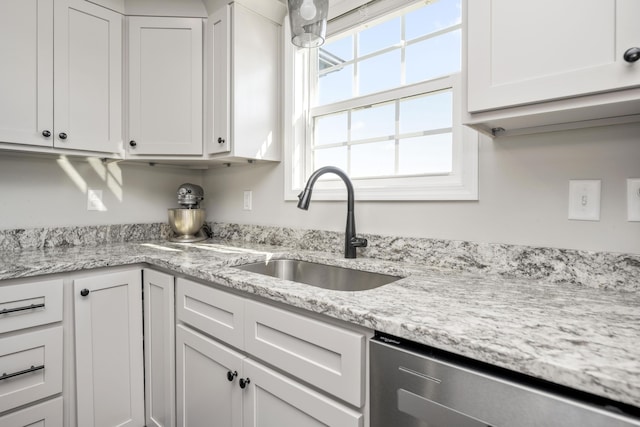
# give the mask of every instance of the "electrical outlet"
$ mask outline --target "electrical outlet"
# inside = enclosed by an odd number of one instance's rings
[[[633,179],[627,179],[627,212],[628,221],[640,221],[640,178]]]
[[[600,219],[601,180],[569,180],[569,204],[568,219],[573,220],[599,221]]]
[[[87,192],[87,210],[101,211],[105,211],[107,210],[103,202],[102,197],[102,190],[88,189]]]
[[[248,191],[244,191],[243,208],[244,210],[248,210],[248,211],[252,210],[252,191],[250,190],[246,190]]]

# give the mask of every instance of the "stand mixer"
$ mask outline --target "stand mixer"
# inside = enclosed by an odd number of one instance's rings
[[[200,208],[200,203],[204,198],[204,190],[199,186],[194,184],[187,183],[180,185],[177,192],[179,208],[168,209],[169,224],[175,235],[168,239],[173,242],[191,243],[206,240],[210,236],[209,228],[205,223],[206,216],[205,209]]]

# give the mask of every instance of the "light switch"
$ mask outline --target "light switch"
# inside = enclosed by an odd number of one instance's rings
[[[601,180],[569,180],[569,200],[568,219],[573,220],[600,221]]]
[[[243,209],[248,211],[252,210],[252,191],[250,190],[246,190],[248,191],[244,191],[243,204]]]
[[[627,215],[628,221],[640,221],[640,177],[635,179],[627,179]]]

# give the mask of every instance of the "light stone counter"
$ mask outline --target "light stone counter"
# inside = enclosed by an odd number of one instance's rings
[[[640,407],[640,295],[634,292],[593,288],[571,284],[561,285],[540,279],[514,278],[483,272],[468,272],[365,258],[345,260],[338,254],[283,247],[211,240],[200,244],[174,244],[163,241],[130,243],[108,243],[92,246],[62,247],[3,251],[0,256],[0,280],[130,264],[145,264],[170,270],[177,274],[203,280],[398,336],[522,373]],[[356,292],[331,291],[238,270],[232,265],[279,258],[293,258],[404,276],[401,280],[374,290]]]

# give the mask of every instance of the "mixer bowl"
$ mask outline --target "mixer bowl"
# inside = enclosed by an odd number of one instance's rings
[[[207,236],[197,235],[204,225],[205,217],[205,209],[172,208],[174,209],[168,209],[169,226],[177,235],[169,240],[180,242],[193,242],[207,239]]]

